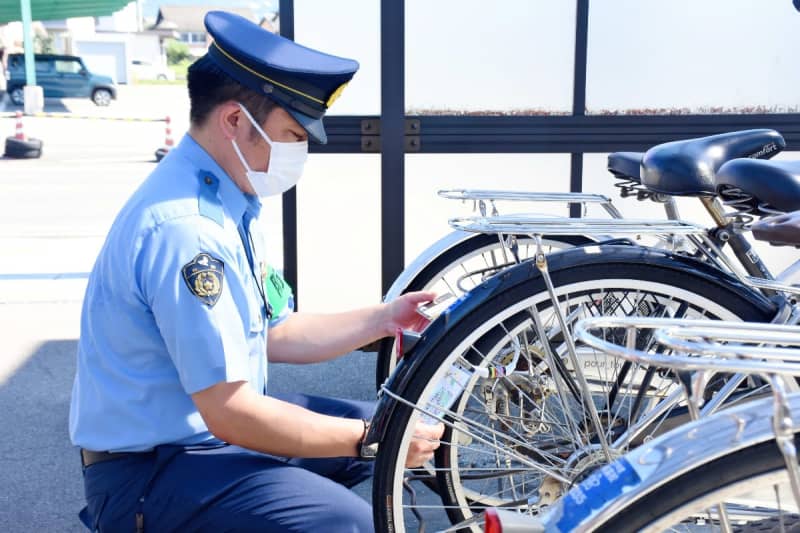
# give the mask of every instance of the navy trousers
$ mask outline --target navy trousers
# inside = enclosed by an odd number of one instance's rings
[[[80,517],[94,532],[135,532],[139,523],[145,533],[181,531],[238,532],[326,532],[357,533],[374,531],[370,504],[349,489],[372,475],[372,463],[350,458],[315,459],[290,459],[262,454],[219,442],[208,446],[159,446],[152,453],[136,454],[92,465],[83,470],[87,505]],[[320,413],[350,418],[371,418],[374,408],[373,403],[325,398],[297,394],[276,396]]]

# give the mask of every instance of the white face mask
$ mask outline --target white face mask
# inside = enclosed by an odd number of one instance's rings
[[[271,140],[243,105],[238,104],[251,123],[269,145],[271,150],[268,168],[267,172],[252,170],[244,158],[235,140],[232,140],[233,147],[246,171],[246,175],[256,194],[260,197],[279,195],[296,185],[302,174],[308,153],[308,141],[294,142],[279,142]]]

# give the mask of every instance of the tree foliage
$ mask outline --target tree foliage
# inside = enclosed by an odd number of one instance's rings
[[[187,44],[176,40],[169,40],[166,45],[166,52],[168,65],[176,65],[184,61],[191,59],[192,57]]]
[[[34,37],[34,49],[35,53],[50,54],[56,53],[54,46],[54,42],[53,37],[48,35],[44,36],[37,34]]]

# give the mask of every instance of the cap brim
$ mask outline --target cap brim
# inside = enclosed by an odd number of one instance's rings
[[[327,144],[327,137],[322,120],[322,118],[316,119],[302,113],[287,106],[283,108],[300,124],[308,134],[309,139],[319,144]]]

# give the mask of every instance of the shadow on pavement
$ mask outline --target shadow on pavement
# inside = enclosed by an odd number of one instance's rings
[[[83,494],[79,456],[68,440],[68,409],[74,371],[76,340],[58,340],[42,343],[24,365],[13,374],[6,383],[0,384],[0,425],[4,434],[0,444],[0,531],[58,531],[62,532],[85,531],[76,514],[83,505]]]
[[[44,102],[44,107],[43,112],[50,113],[64,113],[71,112],[71,109],[65,105],[65,104],[61,99],[53,98],[46,98]]]
[[[84,504],[80,463],[76,449],[70,444],[68,434],[68,412],[74,370],[77,340],[56,340],[42,343],[22,367],[0,386],[0,427],[4,432],[0,445],[0,532],[39,531],[77,532],[85,530],[76,515]],[[293,391],[374,401],[374,353],[355,352],[335,361],[313,365],[269,365],[269,389],[276,392]],[[367,481],[354,489],[369,502],[371,484]]]
[[[61,98],[45,98],[43,110],[44,113],[69,113],[73,111]],[[23,111],[23,106],[14,104],[9,99],[5,103],[5,108],[7,112]]]

